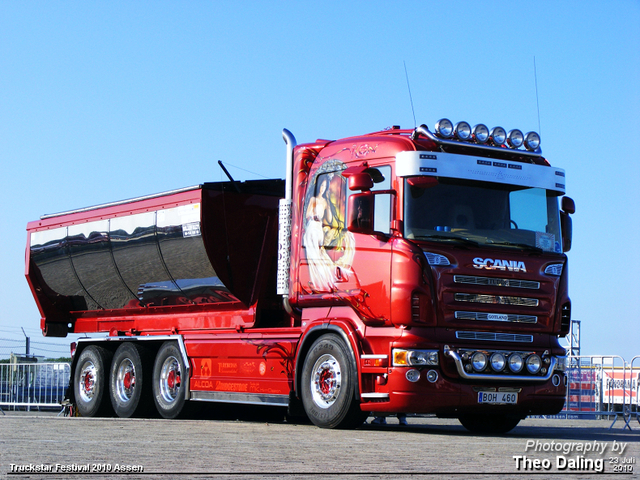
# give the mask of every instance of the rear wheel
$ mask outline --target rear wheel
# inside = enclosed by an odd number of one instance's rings
[[[179,348],[175,342],[167,342],[161,347],[156,356],[153,372],[153,396],[156,407],[161,416],[169,419],[178,417],[183,411],[186,401],[185,395],[186,383],[188,380],[185,366]]]
[[[126,342],[121,344],[115,352],[111,368],[110,383],[111,403],[116,414],[120,417],[127,418],[147,414],[151,395],[149,386],[150,378],[149,370],[150,366],[149,354],[146,348],[133,342]]]
[[[74,374],[74,393],[78,413],[82,416],[88,417],[103,416],[110,415],[112,412],[111,404],[108,400],[108,374],[111,362],[112,354],[107,350],[98,346],[92,345],[85,348],[81,353],[78,360]]]
[[[362,424],[369,413],[361,411],[357,399],[357,369],[353,358],[345,343],[339,336],[329,334],[322,337],[314,342],[305,360],[302,373],[301,395],[305,411],[310,420],[316,425],[323,428],[354,428]]]
[[[503,415],[497,415],[464,415],[459,418],[460,423],[468,430],[473,433],[490,434],[498,434],[507,433],[517,426],[521,419],[517,416]]]

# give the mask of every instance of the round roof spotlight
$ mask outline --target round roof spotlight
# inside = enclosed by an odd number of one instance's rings
[[[509,368],[513,373],[517,373],[521,371],[523,367],[523,359],[521,355],[516,353],[509,355],[508,363],[509,367]]]
[[[474,126],[472,132],[472,136],[475,141],[479,143],[486,143],[489,138],[489,130],[487,126],[483,124],[479,124]]]
[[[496,352],[491,355],[490,360],[490,364],[492,369],[497,372],[500,372],[505,368],[506,364],[506,360],[503,354],[501,353]]]
[[[478,372],[484,370],[487,364],[487,357],[484,353],[480,352],[476,352],[472,357],[471,360],[471,364],[474,370]]]
[[[534,374],[538,373],[540,371],[542,364],[541,360],[539,356],[535,354],[532,354],[527,358],[526,363],[526,367],[529,372],[529,373]]]
[[[471,137],[471,128],[468,122],[462,121],[456,124],[454,128],[454,133],[456,137],[460,140],[469,140]]]
[[[535,132],[531,131],[525,135],[524,144],[526,149],[530,151],[534,151],[538,149],[540,145],[540,136]]]
[[[493,143],[497,146],[501,146],[505,144],[506,138],[506,132],[504,128],[500,127],[495,127],[491,130],[490,134],[490,138]]]
[[[438,121],[435,126],[435,130],[437,134],[441,137],[446,138],[451,138],[453,134],[453,130],[454,128],[452,123],[449,119],[443,118]]]
[[[518,129],[514,129],[508,132],[507,141],[510,147],[514,148],[518,148],[523,145],[524,140],[524,136],[522,132]]]

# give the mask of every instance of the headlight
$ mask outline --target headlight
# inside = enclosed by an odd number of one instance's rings
[[[393,349],[393,366],[435,366],[439,364],[438,350],[423,350]]]
[[[487,126],[483,124],[479,124],[474,126],[472,131],[472,135],[476,142],[481,143],[486,143],[489,138],[489,130]]]
[[[521,355],[516,353],[509,355],[508,364],[509,368],[513,373],[517,373],[521,371],[523,367],[523,359]]]
[[[490,137],[492,141],[495,145],[500,146],[504,144],[506,140],[506,131],[501,127],[495,127],[491,130]]]
[[[535,132],[531,131],[533,132],[529,132],[525,135],[524,144],[526,149],[530,151],[535,151],[540,145],[540,139],[539,135]]]
[[[564,356],[556,356],[557,363],[556,364],[555,370],[564,372],[567,370],[568,362],[568,357]]]
[[[456,124],[454,128],[454,133],[457,138],[461,140],[469,140],[471,136],[471,128],[468,122],[461,121]]]
[[[435,130],[438,135],[444,138],[450,138],[453,134],[453,125],[451,121],[445,118],[440,120],[436,123]]]
[[[487,364],[487,356],[482,352],[476,352],[471,358],[471,364],[474,370],[478,372],[483,371]]]
[[[490,359],[490,363],[491,367],[494,371],[498,372],[502,371],[505,367],[506,363],[506,360],[503,354],[501,353],[496,352],[491,355]]]
[[[509,132],[507,138],[508,144],[513,148],[518,148],[522,145],[524,141],[524,137],[522,132],[518,129],[514,129]]]
[[[529,373],[534,374],[538,373],[540,371],[542,364],[541,360],[539,356],[535,354],[532,354],[527,358],[526,363],[526,367],[529,372]]]

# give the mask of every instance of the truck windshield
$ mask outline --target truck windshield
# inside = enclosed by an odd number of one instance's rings
[[[498,246],[509,248],[526,248],[548,252],[562,252],[557,192],[537,188],[445,178],[412,177],[405,179],[404,210],[404,231],[406,239]]]

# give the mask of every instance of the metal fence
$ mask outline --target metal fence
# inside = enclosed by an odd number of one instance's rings
[[[0,364],[0,408],[11,410],[27,410],[50,409],[54,408],[61,409],[61,404],[64,399],[66,390],[69,384],[70,374],[70,363],[56,362],[54,363],[14,363]]]
[[[622,357],[614,355],[596,355],[594,356],[570,356],[567,371],[567,396],[564,409],[557,417],[566,418],[583,418],[590,419],[613,418],[612,427],[619,419],[624,423],[623,428],[631,428],[631,421],[635,418],[640,424],[640,354],[627,363]],[[20,410],[61,409],[70,378],[70,364],[65,362],[50,362],[48,363],[12,363],[0,364],[0,409]]]
[[[560,415],[564,418],[614,418],[611,427],[620,419],[624,422],[623,428],[631,428],[630,422],[634,417],[640,422],[640,356],[635,356],[630,362],[626,362],[622,357],[613,355],[596,355],[592,356],[570,356],[567,372],[568,383],[567,388],[567,398],[564,409]]]

